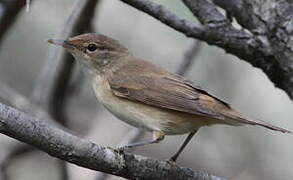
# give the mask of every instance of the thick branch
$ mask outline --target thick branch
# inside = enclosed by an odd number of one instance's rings
[[[144,133],[145,132],[140,129],[134,129],[132,130],[125,135],[118,146],[119,147],[120,147],[136,142],[142,138],[144,134]],[[104,180],[108,178],[109,176],[110,178],[109,174],[105,174],[105,173],[98,172],[96,178],[95,176],[95,180]],[[128,151],[129,153],[129,150]]]
[[[181,32],[190,37],[200,38],[203,32],[204,34],[204,29],[196,24],[181,18],[163,6],[148,0],[121,0],[121,1],[142,11],[152,16],[163,23],[180,32]]]
[[[260,45],[266,44],[263,49],[256,49],[260,52],[265,52],[264,54],[266,58],[260,57],[260,53],[256,54],[256,57],[252,64],[262,69],[268,76],[276,86],[281,88],[286,91],[292,100],[293,94],[293,53],[292,44],[293,40],[292,38],[293,32],[292,28],[293,6],[289,1],[282,0],[260,1],[254,0],[250,1],[240,0],[212,0],[217,4],[234,16],[240,25],[254,33]]]
[[[227,28],[217,28],[218,26],[211,27],[213,26],[200,27],[197,25],[186,20],[180,18],[170,11],[161,5],[148,0],[120,0],[150,15],[169,26],[182,33],[189,37],[192,37],[201,40],[206,41],[207,43],[221,47],[228,52],[236,55],[245,59],[254,59],[254,54],[255,50],[253,47],[259,46],[258,45],[257,41],[250,35],[241,30],[236,29],[231,26],[227,26]]]
[[[214,5],[209,2],[205,0],[195,0],[197,1],[191,0],[183,0],[184,3],[199,20],[202,24],[207,25],[213,27],[217,27],[225,25],[231,25],[226,17],[218,11]]]
[[[213,0],[213,2],[228,12],[234,17],[235,17],[239,24],[243,27],[254,32],[260,31],[258,32],[260,32],[266,29],[265,26],[266,26],[261,17],[256,14],[255,14],[254,10],[253,1],[239,0]]]
[[[102,147],[85,140],[81,139],[62,130],[50,126],[44,121],[38,120],[26,114],[4,104],[0,104],[0,132],[16,139],[34,146],[44,151],[53,156],[75,164],[87,168],[108,173],[126,178],[132,179],[136,178],[141,179],[171,179],[184,180],[188,179],[201,180],[220,180],[223,178],[216,177],[203,172],[195,172],[188,168],[179,167],[175,164],[148,158],[142,156],[125,153],[121,154],[110,148]]]
[[[215,45],[236,56],[248,62],[254,66],[261,68],[271,81],[278,87],[282,89],[293,99],[293,54],[292,49],[290,46],[293,41],[292,37],[293,31],[291,19],[292,21],[293,8],[291,4],[284,0],[280,1],[275,0],[266,2],[265,18],[257,18],[263,20],[265,19],[272,23],[265,32],[270,32],[266,36],[262,35],[256,35],[248,33],[243,30],[239,30],[228,24],[217,11],[214,6],[214,5],[204,0],[195,0],[197,1],[185,0],[185,2],[191,3],[187,6],[190,8],[194,15],[198,16],[205,27],[202,27],[182,19],[161,5],[158,4],[149,0],[120,0],[148,14],[189,37],[195,38],[206,42],[211,45]],[[217,26],[211,26],[212,21],[220,22],[224,20],[222,27],[217,23],[212,23]],[[254,0],[254,5],[260,7],[262,3],[256,0]],[[238,0],[229,2],[233,3],[241,2]],[[208,18],[207,25],[204,18]],[[255,20],[254,24],[261,21]],[[196,3],[198,7],[191,5]],[[259,27],[264,27],[261,23]],[[268,6],[270,2],[272,6]],[[242,22],[247,21],[243,19]]]

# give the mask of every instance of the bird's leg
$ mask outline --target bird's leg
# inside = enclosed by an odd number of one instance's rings
[[[153,139],[151,140],[144,141],[133,143],[117,148],[118,151],[123,151],[127,149],[133,148],[134,147],[143,146],[145,145],[157,143],[163,140],[165,135],[162,131],[153,131]]]
[[[192,138],[196,132],[195,130],[195,132],[191,132],[187,137],[179,149],[169,160],[170,161],[176,162],[174,161],[176,161],[178,157],[189,142]]]

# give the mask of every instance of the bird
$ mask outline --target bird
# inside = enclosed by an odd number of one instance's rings
[[[129,144],[119,148],[119,150],[123,150],[139,146],[157,143],[163,140],[166,135],[174,135],[189,134],[179,149],[169,160],[175,162],[183,150],[199,129],[201,127],[219,124],[234,126],[251,125],[258,125],[275,131],[279,131],[285,133],[291,133],[290,131],[273,125],[262,120],[254,119],[244,115],[233,108],[228,103],[213,95],[206,90],[192,83],[183,77],[167,71],[161,67],[143,59],[135,56],[123,45],[119,41],[107,36],[96,33],[87,33],[64,39],[48,39],[49,43],[61,46],[68,50],[85,71],[89,72],[92,82],[92,86],[98,101],[109,111],[119,119],[137,128],[140,128],[152,132],[153,139]]]

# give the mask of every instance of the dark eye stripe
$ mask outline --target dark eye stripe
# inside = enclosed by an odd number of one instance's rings
[[[100,50],[109,50],[109,48],[102,46],[98,47],[96,47]]]

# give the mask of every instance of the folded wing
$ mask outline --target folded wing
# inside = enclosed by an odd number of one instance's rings
[[[290,132],[286,130],[272,125],[263,121],[257,120],[250,120],[234,110],[225,102],[207,92],[199,87],[195,86],[185,79],[183,77],[172,74],[150,63],[143,61],[137,62],[139,61],[130,61],[127,66],[123,66],[111,73],[108,80],[112,91],[116,96],[126,98],[130,100],[137,101],[153,106],[194,114],[205,116],[224,121],[230,122],[241,125],[246,124],[259,125],[274,130],[285,132]]]

